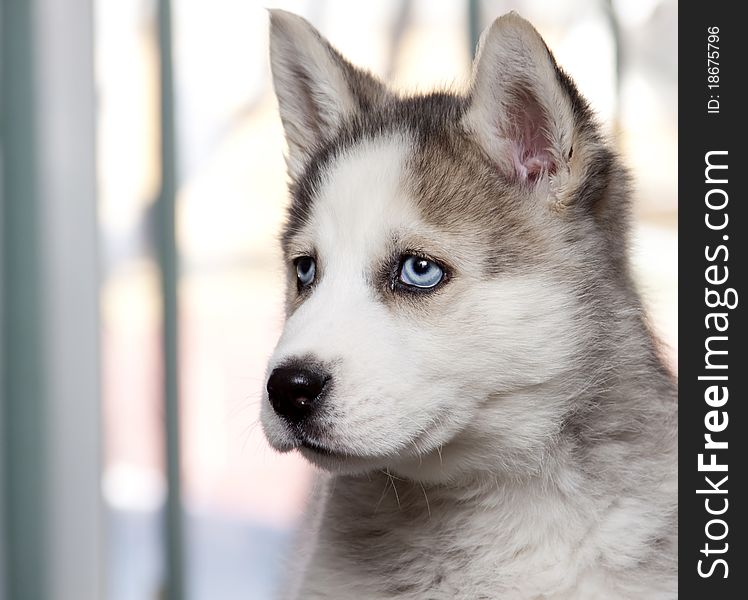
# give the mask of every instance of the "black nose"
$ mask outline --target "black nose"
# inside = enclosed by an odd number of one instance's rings
[[[314,370],[297,367],[280,367],[273,370],[267,382],[267,389],[270,402],[277,413],[292,423],[297,423],[303,420],[311,411],[318,400],[329,378],[327,374]]]

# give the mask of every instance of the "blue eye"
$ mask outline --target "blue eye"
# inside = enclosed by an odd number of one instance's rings
[[[399,277],[399,281],[405,285],[417,288],[426,289],[433,288],[443,280],[444,276],[444,272],[442,268],[434,262],[417,256],[406,256],[402,263]]]
[[[316,265],[314,259],[308,256],[303,256],[305,257],[298,258],[295,262],[297,277],[299,284],[303,287],[310,285],[314,280],[316,272]]]

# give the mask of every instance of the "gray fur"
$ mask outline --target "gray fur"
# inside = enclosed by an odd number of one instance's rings
[[[264,404],[263,425],[272,444],[283,452],[297,447],[306,458],[331,472],[320,476],[305,522],[304,540],[289,567],[298,574],[285,593],[288,598],[569,598],[675,598],[677,566],[677,409],[675,380],[664,366],[627,266],[628,177],[617,156],[606,144],[587,105],[530,25],[513,14],[500,18],[484,35],[469,93],[444,92],[401,98],[346,62],[303,19],[272,10],[271,55],[280,109],[289,140],[292,203],[282,242],[289,265],[288,326],[268,369],[296,359],[328,361],[336,382],[319,415],[304,431],[291,429]],[[337,170],[365,151],[377,156],[391,145],[405,156],[393,193],[403,198],[404,214],[414,214],[412,227],[399,225],[380,242],[367,242],[368,261],[344,276],[335,273],[335,261],[318,250],[330,230],[318,230],[338,184]],[[449,280],[431,294],[401,294],[392,288],[399,255],[416,250],[438,258],[449,272]],[[319,285],[300,294],[290,260],[300,252],[313,253],[319,260]],[[519,134],[513,124],[524,109],[541,131],[531,132],[529,153],[509,156]],[[355,101],[320,120],[317,88]],[[328,314],[314,296],[328,292],[335,276],[342,281],[333,298],[344,310]],[[360,206],[365,230],[377,228],[376,209]],[[412,362],[414,385],[389,371]],[[306,434],[331,450],[323,456],[301,443]],[[310,65],[305,56],[329,57],[325,66]],[[364,314],[380,315],[388,322],[364,323]],[[368,379],[359,379],[361,356],[365,356]],[[354,392],[369,386],[376,392],[357,399]],[[451,393],[452,401],[446,405],[429,400]],[[288,98],[304,89],[302,104]],[[307,333],[325,321],[321,334]],[[410,420],[420,424],[406,435]],[[292,82],[289,72],[306,74]]]

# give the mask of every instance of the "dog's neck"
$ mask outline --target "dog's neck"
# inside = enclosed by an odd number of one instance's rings
[[[621,479],[619,473],[588,474],[579,469],[557,465],[537,475],[510,479],[483,475],[453,483],[426,484],[378,471],[365,476],[331,476],[322,491],[312,571],[322,581],[333,571],[343,573],[364,590],[376,585],[384,597],[419,598],[438,585],[445,569],[455,571],[446,575],[454,580],[488,581],[487,586],[495,591],[510,590],[520,581],[533,593],[521,597],[544,597],[549,590],[563,590],[592,566],[602,564],[614,569],[622,561],[657,562],[658,546],[674,530],[674,507],[668,507],[675,481],[640,481],[640,489],[621,494],[619,489],[593,481],[595,476]],[[669,513],[673,519],[652,517]]]

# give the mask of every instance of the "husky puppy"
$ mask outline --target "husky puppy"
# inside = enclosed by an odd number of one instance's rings
[[[282,452],[295,450],[323,470],[304,523],[304,541],[287,570],[297,574],[285,597],[308,599],[659,599],[676,597],[677,438],[675,382],[660,358],[632,280],[627,255],[629,212],[628,176],[604,138],[589,107],[532,26],[513,12],[496,20],[482,35],[468,91],[399,95],[348,62],[302,18],[272,10],[270,44],[272,73],[288,147],[291,201],[282,241],[287,271],[287,322],[269,366],[261,420],[270,445]]]

